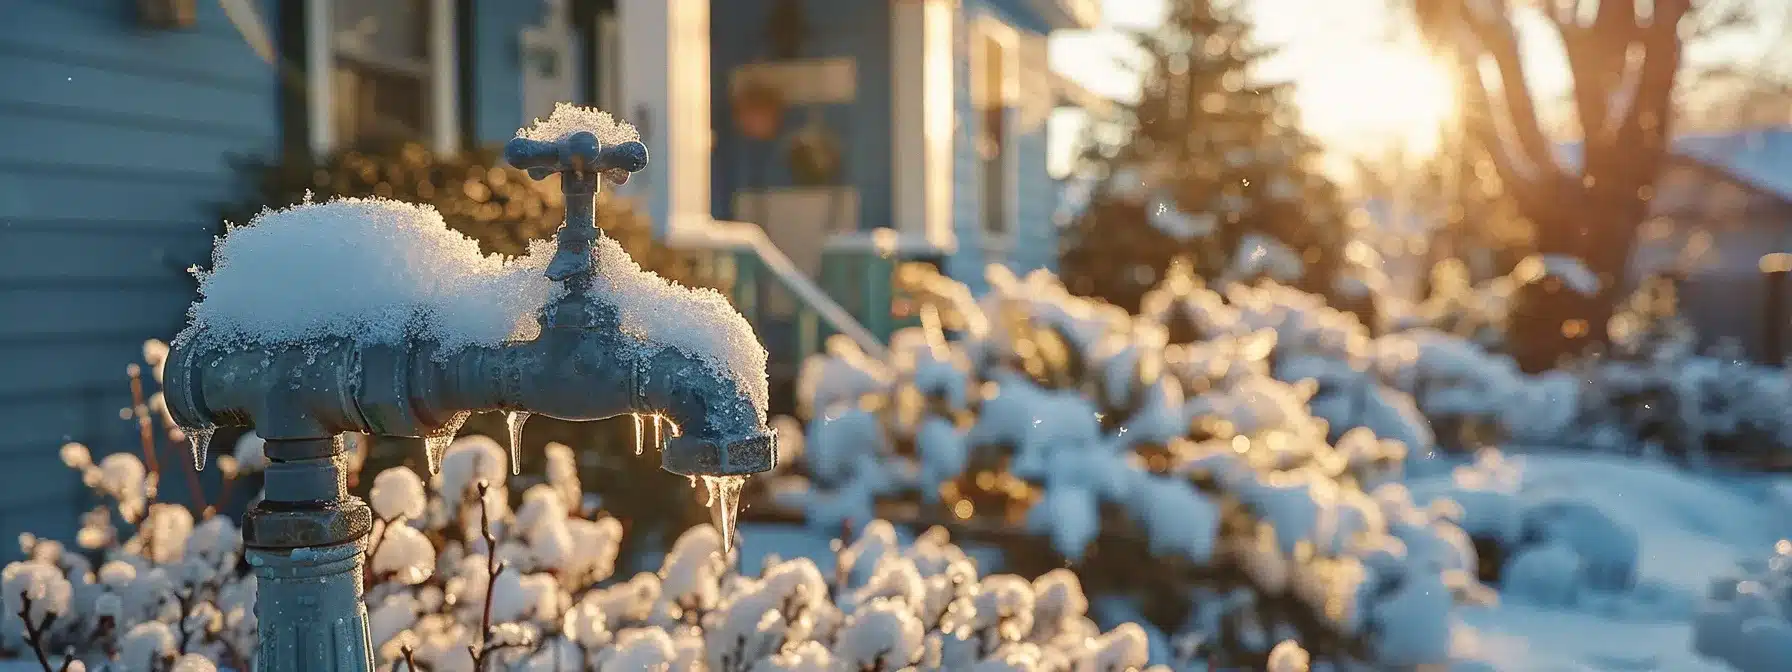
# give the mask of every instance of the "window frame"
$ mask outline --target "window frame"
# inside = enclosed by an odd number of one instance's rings
[[[438,154],[455,154],[461,150],[460,55],[457,25],[459,8],[457,0],[428,0],[430,15],[425,38],[429,49],[424,71],[385,63],[370,55],[348,56],[366,65],[393,71],[414,70],[403,73],[418,78],[422,84],[427,127],[421,140]],[[337,62],[342,56],[334,38],[333,4],[337,2],[376,2],[382,0],[304,0],[307,144],[314,155],[323,156],[337,149],[342,140],[336,124],[336,87]]]
[[[1020,96],[1020,47],[1018,30],[993,17],[984,15],[971,22],[968,38],[972,118],[971,148],[975,154],[978,213],[976,226],[987,248],[999,251],[1010,246],[1019,229],[1019,163],[1015,148],[1017,115]],[[985,120],[992,114],[1001,114],[1000,137],[996,139],[999,149],[995,158],[984,158],[982,145],[986,137]],[[989,201],[991,188],[986,181],[994,162],[1000,162],[995,167],[1001,178],[1000,192],[1002,199],[999,220],[995,219]],[[989,83],[992,69],[987,62],[991,46],[1000,52],[1000,83]],[[990,225],[999,222],[999,230]]]

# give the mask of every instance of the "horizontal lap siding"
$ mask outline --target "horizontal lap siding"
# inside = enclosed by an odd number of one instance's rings
[[[277,71],[253,52],[215,2],[197,2],[198,22],[191,30],[153,30],[137,24],[132,3],[103,0],[10,0],[0,25],[0,428],[0,453],[14,472],[0,492],[0,528],[10,536],[27,529],[67,539],[84,498],[75,474],[60,465],[55,450],[66,440],[84,441],[101,453],[135,448],[133,425],[119,419],[119,409],[131,403],[124,366],[139,359],[143,340],[169,337],[180,327],[192,288],[182,269],[205,261],[220,204],[242,197],[229,157],[268,154],[276,149],[279,131]],[[259,1],[263,21],[276,20],[275,0]]]
[[[971,98],[970,41],[971,19],[979,14],[974,10],[979,3],[973,1],[962,4],[954,25],[953,53],[954,107],[957,120],[953,149],[952,219],[958,248],[946,261],[946,274],[980,292],[984,286],[983,266],[985,259],[980,214],[981,208],[976,147],[976,120]]]
[[[1013,148],[1017,153],[1019,202],[1018,223],[1009,264],[1018,274],[1037,269],[1055,269],[1056,247],[1056,232],[1052,217],[1057,204],[1056,190],[1048,172],[1047,161],[1047,144],[1045,126],[1017,137]]]
[[[1018,225],[1007,250],[995,255],[985,249],[981,218],[981,189],[975,141],[978,121],[971,99],[970,29],[973,20],[983,17],[995,19],[1018,31],[1025,40],[1040,40],[1049,26],[1022,2],[1015,0],[973,0],[964,4],[955,35],[955,110],[959,123],[953,152],[953,218],[959,249],[948,261],[947,273],[981,292],[984,287],[984,264],[999,260],[1020,274],[1037,268],[1056,269],[1057,239],[1052,216],[1057,204],[1056,190],[1048,173],[1046,127],[1042,122],[1031,128],[1018,128],[1010,149],[1017,154]],[[1023,79],[1022,96],[1046,95],[1050,93],[1035,90]],[[1043,52],[1035,54],[1023,48],[1016,55],[1022,58],[1043,58]],[[1045,67],[1045,63],[1023,63],[1021,77],[1027,77],[1026,68]],[[1009,119],[1016,120],[1027,115],[1011,111]],[[1037,101],[1022,100],[1024,106]]]

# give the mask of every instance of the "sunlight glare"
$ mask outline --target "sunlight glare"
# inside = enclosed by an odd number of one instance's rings
[[[1413,158],[1429,156],[1438,151],[1442,135],[1457,109],[1455,88],[1446,70],[1415,47],[1377,46],[1361,48],[1353,57],[1315,66],[1314,71],[1303,74],[1294,94],[1304,123],[1319,140],[1344,153],[1382,153],[1394,148]]]

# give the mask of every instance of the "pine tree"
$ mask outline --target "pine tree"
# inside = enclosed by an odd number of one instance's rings
[[[1164,25],[1137,38],[1148,58],[1139,99],[1123,120],[1128,132],[1119,144],[1090,143],[1084,168],[1101,181],[1087,209],[1068,228],[1062,262],[1065,284],[1074,292],[1101,298],[1131,310],[1176,258],[1189,258],[1197,274],[1210,280],[1229,277],[1248,280],[1252,266],[1281,255],[1298,259],[1303,272],[1280,274],[1305,289],[1330,293],[1347,233],[1346,214],[1335,186],[1318,172],[1316,144],[1301,132],[1284,84],[1253,81],[1249,73],[1274,51],[1250,43],[1251,25],[1232,6],[1211,0],[1172,0]],[[1251,254],[1263,242],[1266,254]]]

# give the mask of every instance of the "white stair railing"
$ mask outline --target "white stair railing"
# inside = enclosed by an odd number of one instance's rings
[[[699,228],[678,227],[668,242],[673,248],[721,251],[750,251],[778,283],[795,297],[802,307],[798,315],[799,323],[818,318],[836,333],[846,336],[866,353],[874,357],[883,357],[887,351],[887,346],[804,273],[770,240],[758,225],[747,222],[714,220]],[[815,331],[812,324],[798,324],[803,338],[812,340]],[[799,349],[805,353],[818,351],[820,343],[808,343]]]

